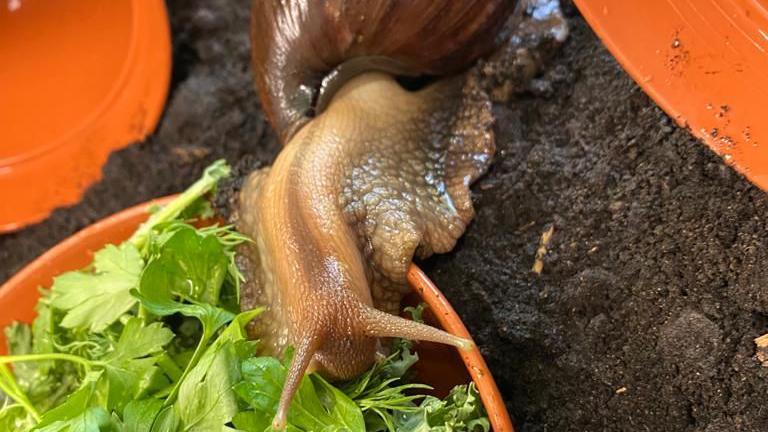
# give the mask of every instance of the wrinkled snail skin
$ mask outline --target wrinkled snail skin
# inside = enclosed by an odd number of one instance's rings
[[[241,188],[236,213],[237,228],[255,240],[243,249],[238,259],[247,279],[240,294],[243,308],[267,304],[268,311],[251,324],[250,333],[262,340],[265,353],[280,356],[289,345],[295,349],[273,425],[277,430],[285,427],[289,405],[305,372],[315,370],[330,379],[350,379],[373,365],[381,338],[397,337],[443,343],[467,349],[472,343],[432,327],[397,317],[400,301],[407,289],[406,272],[413,258],[450,251],[474,215],[468,186],[487,169],[494,151],[490,100],[478,87],[475,72],[443,79],[417,92],[405,91],[392,75],[445,77],[461,72],[496,46],[499,30],[516,4],[515,0],[308,0],[282,1],[254,0],[252,11],[252,63],[262,106],[284,146],[272,167],[253,172]]]
[[[369,69],[414,76],[423,75],[448,76],[465,70],[479,58],[492,51],[500,38],[500,30],[517,2],[511,0],[253,0],[251,17],[252,63],[263,108],[284,144],[307,121],[322,80],[336,67],[352,59],[369,56],[376,58],[368,64]]]

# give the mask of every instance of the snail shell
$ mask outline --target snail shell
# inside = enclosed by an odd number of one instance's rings
[[[516,4],[514,0],[254,0],[252,10],[251,38],[252,46],[252,65],[264,111],[284,144],[312,115],[323,80],[329,76],[343,75],[342,82],[361,72],[376,70],[396,75],[417,76],[423,75],[446,76],[464,70],[480,57],[489,53],[503,37],[499,31]],[[333,70],[346,63],[343,74],[332,74]]]

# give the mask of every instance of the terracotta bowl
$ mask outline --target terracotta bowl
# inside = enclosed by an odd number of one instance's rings
[[[148,216],[147,209],[153,205],[162,205],[171,200],[172,196],[155,200],[121,211],[90,226],[69,237],[23,268],[0,288],[0,329],[15,321],[30,322],[35,318],[34,308],[39,298],[39,287],[50,287],[53,277],[63,272],[74,270],[89,264],[95,251],[110,243],[118,243],[127,239]],[[514,432],[513,426],[497,386],[478,348],[460,354],[455,350],[441,345],[422,343],[418,347],[420,359],[415,368],[422,381],[433,386],[436,394],[443,395],[455,385],[468,382],[470,377],[476,384],[489,417],[493,430],[497,432]],[[408,279],[415,294],[406,300],[411,303],[425,302],[429,306],[428,313],[424,315],[428,322],[459,336],[471,338],[465,326],[450,304],[437,288],[419,268],[412,264],[408,274]],[[0,331],[0,354],[4,353],[6,346],[5,336]]]
[[[0,205],[0,234],[42,220],[55,208],[77,203],[86,187],[100,178],[102,167],[110,152],[142,139],[154,129],[162,112],[170,80],[171,62],[170,33],[164,0],[0,0],[0,201],[14,205]]]

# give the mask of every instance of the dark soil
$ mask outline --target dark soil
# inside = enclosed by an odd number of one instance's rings
[[[768,371],[756,360],[753,339],[768,330],[768,199],[660,111],[620,68],[581,19],[571,10],[572,36],[536,87],[542,89],[496,107],[499,153],[491,172],[475,186],[478,217],[454,252],[422,263],[459,311],[485,353],[520,431],[768,431]],[[158,132],[150,139],[113,155],[104,170],[104,179],[89,190],[79,206],[56,211],[48,221],[0,239],[0,282],[56,242],[101,217],[150,198],[178,191],[195,179],[206,164],[220,156],[235,161],[250,153],[259,161],[270,162],[278,146],[258,107],[248,67],[247,10],[233,11],[227,0],[174,0],[169,2],[174,34],[175,71],[169,106]],[[553,225],[554,232],[540,277],[530,272],[541,234]]]

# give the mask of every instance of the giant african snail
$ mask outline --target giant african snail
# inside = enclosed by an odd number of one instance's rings
[[[248,279],[242,288],[242,306],[268,305],[268,312],[252,325],[252,332],[263,340],[267,353],[280,356],[287,345],[296,348],[273,424],[279,430],[286,425],[289,404],[306,370],[315,370],[331,379],[347,379],[362,373],[374,363],[380,338],[395,337],[434,341],[469,349],[471,342],[394,315],[406,290],[406,272],[414,254],[423,257],[451,250],[474,214],[468,187],[487,167],[494,152],[490,101],[469,76],[457,76],[494,47],[499,30],[514,7],[514,0],[254,0],[252,12],[252,50],[253,66],[262,106],[284,145],[272,167],[255,171],[246,180],[238,198],[237,227],[255,241],[242,250],[240,262]],[[447,76],[418,91],[407,91],[392,76]]]

